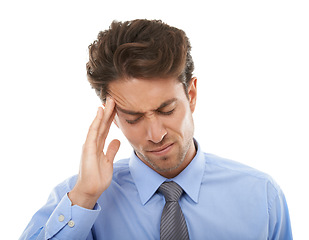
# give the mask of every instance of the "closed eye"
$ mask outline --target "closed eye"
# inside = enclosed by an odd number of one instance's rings
[[[170,111],[166,112],[162,111],[157,111],[160,113],[158,114],[166,115],[170,115],[174,112],[175,108]]]
[[[139,117],[133,120],[130,120],[126,119],[126,122],[130,124],[134,124],[138,122],[142,117],[142,116]]]
[[[173,114],[173,113],[175,109],[175,108],[171,110],[166,112],[162,111],[157,111],[159,114],[167,116]],[[130,124],[134,124],[138,123],[138,121],[144,116],[141,116],[133,120],[126,119],[126,122]]]

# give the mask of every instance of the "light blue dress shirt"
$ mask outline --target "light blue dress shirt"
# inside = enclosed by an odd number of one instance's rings
[[[272,178],[265,174],[239,163],[202,152],[200,147],[197,143],[198,149],[197,154],[188,166],[179,175],[172,179],[167,179],[155,172],[146,165],[133,153],[130,158],[118,161],[114,165],[114,173],[112,182],[109,188],[102,194],[93,210],[87,210],[76,205],[72,206],[67,194],[74,186],[78,176],[72,177],[57,186],[52,192],[47,202],[33,217],[20,239],[68,239],[99,240],[104,239],[113,240],[132,239],[137,240],[141,239],[145,240],[160,239],[160,220],[165,201],[163,195],[156,192],[159,186],[166,180],[172,180],[179,184],[184,190],[185,194],[180,198],[179,202],[186,220],[190,239],[195,240],[207,239],[212,240],[255,240],[278,239],[287,240],[292,239],[292,235],[288,210],[284,194]]]

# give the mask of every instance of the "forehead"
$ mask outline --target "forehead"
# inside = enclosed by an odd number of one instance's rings
[[[117,106],[124,109],[144,112],[149,110],[158,108],[162,103],[169,100],[173,98],[178,100],[185,99],[186,97],[183,86],[176,78],[171,78],[146,79],[136,79],[132,79],[124,80],[118,80],[110,83],[108,93],[114,100]]]

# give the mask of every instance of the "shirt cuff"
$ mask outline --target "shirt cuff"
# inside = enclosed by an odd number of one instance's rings
[[[72,206],[72,204],[66,193],[59,203],[50,217],[46,224],[45,238],[48,239],[55,237],[58,239],[86,239],[89,234],[91,229],[99,214],[101,208],[97,203],[92,210],[83,208],[77,205]]]

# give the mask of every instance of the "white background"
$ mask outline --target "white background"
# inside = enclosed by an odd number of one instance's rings
[[[270,174],[279,183],[285,194],[288,202],[295,239],[309,239],[308,227],[309,201],[308,187],[309,135],[308,97],[309,63],[309,14],[308,1],[241,0],[227,1],[169,1],[165,0],[147,1],[23,1],[3,1],[0,6],[1,41],[0,48],[0,100],[1,108],[0,129],[1,239],[18,239],[33,214],[45,203],[53,187],[78,171],[81,149],[89,126],[95,115],[100,102],[86,79],[85,64],[87,60],[87,47],[96,38],[98,31],[107,29],[112,20],[129,20],[138,18],[161,19],[171,25],[184,29],[191,40],[196,68],[195,75],[198,79],[198,105],[194,114],[197,138],[204,151],[239,161]],[[110,136],[121,140],[122,145],[116,159],[128,157],[132,149],[118,130],[113,126]]]

